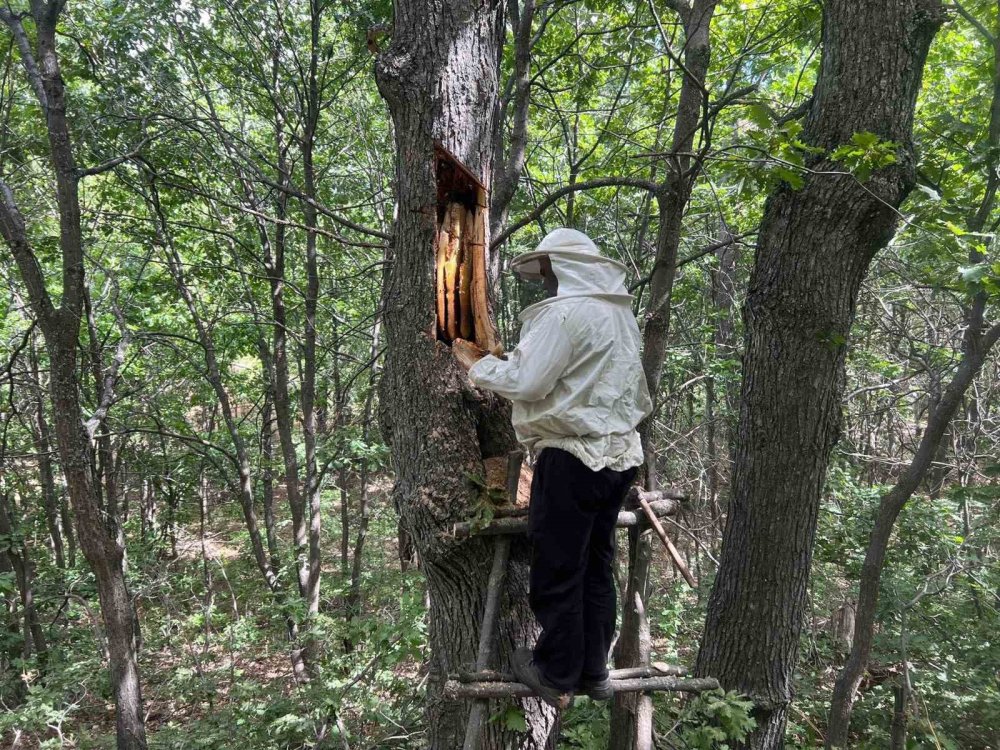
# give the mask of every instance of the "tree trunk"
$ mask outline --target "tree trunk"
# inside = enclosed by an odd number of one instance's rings
[[[35,450],[38,456],[38,470],[46,521],[55,556],[57,567],[65,569],[66,565],[62,534],[59,525],[59,499],[56,491],[51,454],[50,429],[45,414],[43,393],[33,339],[30,357],[33,378],[38,392],[34,399],[34,411],[32,429]]]
[[[77,367],[79,328],[84,314],[85,272],[79,198],[80,173],[75,162],[58,56],[56,28],[63,2],[38,0],[30,5],[36,32],[34,49],[22,23],[22,17],[0,8],[0,18],[10,30],[20,53],[25,75],[45,116],[59,222],[59,247],[62,270],[60,307],[54,306],[11,187],[0,182],[0,232],[12,252],[44,338],[50,361],[49,385],[56,442],[69,496],[75,512],[80,546],[95,576],[109,646],[111,681],[116,703],[117,750],[146,750],[146,742],[136,644],[135,617],[124,574],[124,548],[120,542],[116,518],[105,515],[100,506],[88,436],[82,418]]]
[[[50,384],[57,443],[71,501],[74,507],[80,546],[95,575],[105,628],[110,661],[111,682],[116,704],[116,730],[118,750],[146,750],[146,740],[138,664],[136,619],[124,572],[124,549],[120,543],[115,519],[109,517],[106,524],[98,504],[87,436],[82,423],[76,376],[76,334],[69,322],[60,331],[51,333],[52,343],[48,343],[52,372]]]
[[[670,310],[683,217],[701,163],[690,156],[702,116],[705,97],[704,88],[711,58],[710,28],[717,0],[696,0],[692,6],[683,5],[679,11],[685,31],[685,69],[671,145],[671,152],[665,161],[666,180],[656,194],[659,222],[654,263],[650,278],[650,298],[644,321],[642,365],[654,404],[654,412],[639,427],[645,455],[645,482],[647,489],[656,489],[657,483],[655,447],[651,443],[651,430],[657,403],[670,323]],[[620,668],[647,666],[650,658],[650,633],[645,611],[650,588],[648,581],[652,554],[651,532],[629,534],[629,570],[620,635],[615,651],[615,667]],[[647,750],[652,747],[652,695],[640,692],[616,694],[612,711],[608,750]]]
[[[272,406],[273,397],[270,388],[266,394],[261,416],[261,454],[260,461],[262,466],[261,475],[264,524],[265,528],[265,536],[272,567],[276,569],[280,567],[280,556],[276,528],[276,521],[274,512],[273,431]]]
[[[307,198],[302,204],[306,228],[306,292],[304,301],[305,315],[301,401],[306,470],[305,493],[305,509],[308,513],[308,549],[305,596],[310,619],[319,613],[321,569],[321,498],[320,475],[317,456],[317,410],[316,387],[317,363],[317,309],[320,284],[317,251],[317,236],[318,218],[315,206],[315,172],[313,155],[321,105],[318,75],[319,56],[321,51],[320,28],[323,3],[318,0],[310,0],[310,52],[306,96],[305,129],[302,140],[304,191]]]
[[[648,529],[642,532],[636,527],[629,530],[629,575],[623,599],[623,613],[621,630],[614,651],[614,664],[619,669],[640,666],[648,666],[651,659],[651,636],[646,607],[651,589],[649,579],[652,557],[652,531]],[[610,720],[609,750],[651,750],[653,739],[653,707],[651,694],[637,693],[616,693]]]
[[[350,589],[348,594],[346,611],[349,620],[360,616],[362,604],[362,590],[361,581],[364,547],[370,520],[369,497],[370,463],[367,458],[363,458],[359,481],[359,517],[350,575]],[[379,371],[378,352],[381,333],[381,318],[377,313],[372,330],[372,340],[370,349],[371,363],[369,386],[364,405],[362,419],[362,442],[367,446],[372,426],[373,407]]]
[[[430,653],[427,711],[428,745],[433,750],[451,750],[462,745],[470,703],[445,699],[441,694],[448,674],[473,666],[492,553],[488,542],[479,537],[459,542],[443,535],[451,524],[468,518],[478,493],[469,477],[484,476],[483,458],[506,455],[515,446],[507,409],[492,395],[472,390],[446,343],[436,340],[435,259],[438,195],[436,142],[455,155],[488,192],[491,186],[497,103],[497,70],[503,29],[501,4],[496,0],[486,2],[419,0],[396,0],[393,44],[377,59],[378,86],[389,107],[395,128],[397,216],[394,226],[384,319],[387,351],[381,386],[380,421],[392,454],[396,478],[394,498],[407,532],[412,536],[427,580]],[[499,631],[499,668],[506,668],[515,644],[530,643],[535,633],[534,619],[527,605],[527,545],[516,543],[512,552]],[[487,726],[483,748],[544,748],[553,724],[554,712],[533,698],[526,701],[527,733],[515,733],[494,722]],[[489,251],[488,227],[485,221],[486,241],[482,252]]]
[[[34,568],[27,548],[23,542],[11,544],[3,554],[6,558],[6,566],[14,572],[24,615],[24,656],[28,657],[33,653],[37,653],[43,671],[48,651],[47,641],[34,601]],[[0,493],[0,533],[12,541],[16,522],[14,518],[8,494]]]
[[[768,197],[744,314],[746,326],[741,408],[732,492],[719,569],[711,596],[696,672],[717,677],[725,689],[735,689],[754,700],[757,728],[742,745],[753,749],[782,747],[803,614],[821,491],[829,459],[839,433],[845,354],[859,289],[873,256],[889,242],[897,226],[897,209],[914,184],[913,116],[928,46],[943,18],[938,0],[829,0],[823,7],[823,59],[803,137],[809,145],[825,150],[809,160],[810,173],[799,191],[783,185]],[[863,131],[897,144],[895,164],[877,169],[863,186],[842,167],[828,153]]]

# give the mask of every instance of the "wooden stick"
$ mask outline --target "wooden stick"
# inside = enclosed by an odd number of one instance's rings
[[[665,691],[688,692],[695,693],[718,689],[720,684],[713,678],[684,678],[668,677],[645,677],[616,680],[611,681],[612,692],[617,693]],[[523,684],[515,682],[490,682],[464,683],[449,679],[445,684],[443,694],[446,699],[471,699],[524,698],[534,696],[532,689]]]
[[[453,528],[453,535],[461,538],[476,534],[489,536],[525,533],[528,529],[528,519],[524,517],[513,516],[496,519],[483,528],[475,528],[475,524],[468,522],[456,523]],[[647,525],[648,521],[643,511],[635,511],[621,510],[616,525],[619,529]],[[650,504],[653,513],[659,516],[675,514],[679,506],[677,501],[670,499],[664,499]]]
[[[675,676],[685,676],[688,672],[687,668],[677,665],[663,665],[659,668],[655,667],[640,667],[610,670],[609,675],[612,680],[619,680],[652,677]],[[516,677],[510,674],[487,670],[472,672],[461,672],[456,675],[449,676],[450,679],[463,683],[490,682],[510,683],[517,682]]]
[[[501,537],[495,541],[493,561],[487,587],[487,599],[482,620],[477,653],[476,666],[477,671],[486,670],[488,666],[496,633],[504,581],[506,573],[511,541],[509,537]],[[476,701],[471,708],[462,750],[478,750],[480,746],[483,722],[486,717],[487,707],[485,701]],[[508,490],[515,498],[524,455],[523,451],[514,451],[508,456],[507,486]]]
[[[680,556],[678,551],[670,540],[658,519],[657,515],[649,502],[640,494],[639,499],[640,506],[645,513],[651,525],[657,534],[667,550],[674,564],[688,583],[690,587],[697,588],[697,583],[692,574]]]
[[[640,496],[652,504],[664,499],[669,499],[683,502],[687,499],[686,495],[680,490],[674,488],[670,488],[650,491],[642,490],[639,486],[635,485],[629,489],[622,507],[629,510],[635,509],[639,507],[639,502]]]

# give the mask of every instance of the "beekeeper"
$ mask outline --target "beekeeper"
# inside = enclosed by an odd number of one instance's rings
[[[553,706],[565,702],[565,695],[580,692],[605,701],[612,696],[607,664],[617,616],[613,565],[617,514],[644,456],[636,426],[650,413],[651,403],[640,360],[640,336],[625,283],[626,266],[602,256],[592,240],[580,231],[562,228],[548,234],[535,251],[514,258],[510,268],[523,280],[542,282],[547,298],[522,310],[520,344],[504,358],[482,353],[466,342],[456,342],[456,354],[468,366],[470,382],[508,398],[513,402],[513,424],[519,441],[537,454],[531,490],[529,532],[533,548],[530,578],[530,604],[542,630],[533,651],[525,648],[515,652],[515,675]]]

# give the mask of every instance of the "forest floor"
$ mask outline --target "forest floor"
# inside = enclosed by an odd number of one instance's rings
[[[300,604],[263,597],[260,576],[247,552],[248,542],[236,504],[218,504],[207,524],[203,540],[198,519],[188,519],[178,527],[175,557],[165,539],[130,545],[129,576],[142,628],[141,666],[150,750],[420,749],[424,731],[423,700],[426,651],[425,597],[422,574],[414,566],[403,572],[399,561],[396,515],[388,496],[389,482],[383,479],[371,497],[371,523],[363,564],[364,616],[349,623],[344,616],[344,598],[350,586],[341,569],[339,492],[324,497],[324,568],[322,613],[313,626],[320,647],[314,680],[298,686],[293,679],[284,619]],[[53,660],[45,683],[35,677],[27,697],[7,719],[0,713],[0,749],[7,750],[109,750],[114,747],[114,713],[102,651],[94,648],[98,612],[90,574],[80,564],[60,582],[49,569],[38,598],[63,599],[67,590],[74,592],[60,612],[64,627],[51,627]],[[810,614],[804,631],[796,699],[790,719],[788,748],[820,747],[831,685],[842,657],[834,624],[844,591],[843,580],[830,572],[843,561],[837,547],[827,550],[822,539],[816,561],[829,585],[810,594]],[[647,613],[653,628],[654,660],[691,666],[697,653],[712,566],[681,531],[669,529],[702,585],[695,592],[685,586],[659,545],[654,546],[654,580]],[[738,714],[731,702],[697,705],[673,694],[655,697],[657,731],[663,747],[701,747],[672,739],[699,723],[719,724]],[[607,745],[608,707],[580,698],[565,716],[559,750],[596,750]],[[885,747],[882,725],[898,665],[873,663],[858,707],[867,727],[879,725],[878,731],[859,738],[858,749]],[[942,683],[953,704],[980,716],[989,708],[977,691],[958,692]],[[513,704],[496,706],[493,720],[517,722],[520,710]],[[619,581],[623,578],[625,536],[619,538]],[[682,522],[693,529],[706,524],[692,513]],[[126,529],[133,540],[142,536],[134,518]],[[968,742],[938,747],[985,748],[987,744]],[[935,732],[941,734],[941,719],[950,719],[938,709]],[[283,538],[290,534],[287,524],[279,530]]]
[[[325,505],[324,614],[315,627],[323,646],[317,678],[308,685],[295,685],[279,603],[263,601],[258,575],[247,553],[246,534],[233,507],[216,507],[203,538],[197,520],[178,527],[175,557],[164,543],[143,546],[145,557],[130,559],[130,575],[143,632],[141,668],[150,747],[156,750],[230,749],[314,747],[361,748],[418,747],[422,730],[422,707],[425,612],[422,576],[413,568],[403,573],[399,562],[395,514],[388,497],[389,482],[382,480],[371,497],[372,518],[364,564],[365,615],[361,622],[345,623],[341,612],[346,583],[339,571],[340,506],[332,492]],[[114,746],[114,705],[105,685],[105,662],[90,656],[95,630],[84,608],[70,604],[67,613],[73,624],[68,641],[56,645],[65,659],[77,661],[79,669],[59,669],[60,684],[38,685],[38,712],[47,729],[6,735],[0,747],[21,750],[49,749],[104,750]],[[578,700],[576,721],[567,722],[565,747],[597,747],[606,708]],[[689,661],[695,640],[681,649],[669,633],[658,630],[655,647],[659,660]],[[656,591],[665,591],[678,585],[660,548],[656,548]],[[675,605],[660,596],[650,603],[658,622],[677,619],[663,616]],[[71,693],[71,704],[56,711],[54,697]],[[350,652],[345,647],[346,639],[356,644]]]

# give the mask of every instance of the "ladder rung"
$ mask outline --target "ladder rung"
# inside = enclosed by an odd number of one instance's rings
[[[486,526],[477,529],[474,523],[464,522],[455,524],[452,532],[455,537],[462,538],[474,535],[494,536],[523,534],[528,531],[528,519],[524,517],[507,517],[494,520]],[[642,510],[623,510],[619,512],[616,527],[623,528],[646,525],[648,522]],[[675,514],[679,507],[679,501],[667,498],[659,500],[651,504],[654,513],[659,517]]]
[[[696,693],[720,688],[716,678],[686,678],[666,676],[652,676],[623,679],[611,679],[611,685],[614,693],[667,691],[686,692]],[[518,682],[476,682],[466,683],[455,680],[448,680],[445,685],[443,694],[446,699],[475,699],[520,698],[530,697],[534,694],[528,686]]]
[[[648,677],[671,677],[686,676],[688,672],[687,668],[679,665],[672,665],[662,664],[657,667],[636,667],[610,670],[609,676],[613,680],[618,680]],[[491,683],[518,682],[512,674],[489,670],[482,670],[473,672],[461,672],[457,674],[450,675],[449,679],[462,683],[474,683],[478,682]]]

